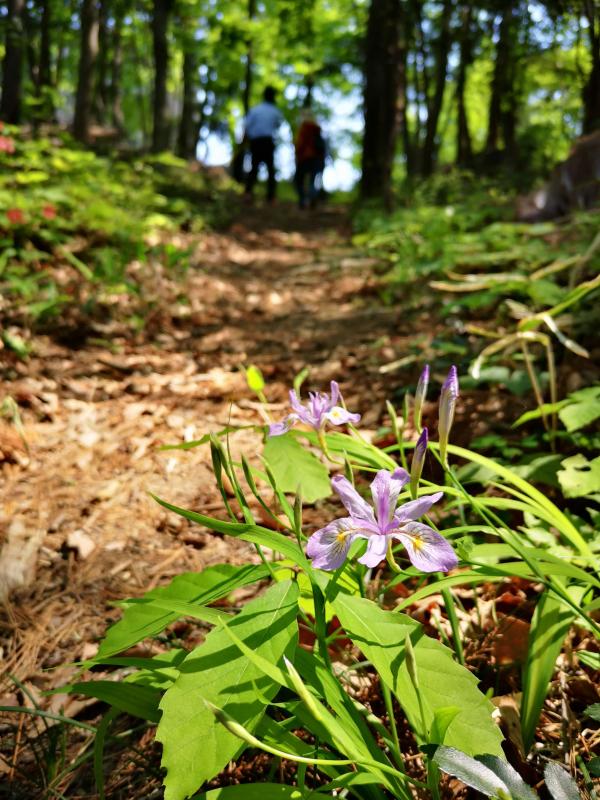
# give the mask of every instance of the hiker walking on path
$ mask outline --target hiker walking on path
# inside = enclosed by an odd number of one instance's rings
[[[275,141],[275,136],[283,120],[283,116],[275,104],[276,91],[272,86],[266,86],[263,95],[263,102],[252,108],[248,113],[245,120],[245,139],[248,141],[251,155],[251,169],[247,176],[245,193],[249,198],[252,194],[254,185],[257,179],[260,163],[265,163],[268,172],[267,193],[267,199],[271,202],[275,200],[276,182],[274,161]]]
[[[299,205],[301,209],[306,208],[307,200],[311,208],[315,206],[319,192],[318,181],[325,167],[326,145],[321,128],[310,111],[305,111],[295,140],[295,150],[296,164],[295,185],[298,193]]]

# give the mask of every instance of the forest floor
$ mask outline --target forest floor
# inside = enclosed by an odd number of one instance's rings
[[[6,533],[0,559],[0,591],[10,596],[0,615],[0,705],[27,704],[69,717],[94,717],[93,702],[62,694],[44,698],[41,693],[69,682],[77,672],[73,662],[95,655],[98,640],[119,613],[110,602],[139,595],[179,574],[222,562],[241,563],[256,558],[252,545],[215,535],[165,511],[149,497],[149,490],[178,505],[219,516],[223,505],[212,476],[208,447],[186,451],[160,451],[160,445],[194,439],[230,425],[252,426],[264,421],[240,367],[254,363],[267,379],[268,410],[277,420],[287,413],[287,392],[296,374],[310,364],[308,387],[327,390],[330,380],[338,380],[349,407],[363,414],[363,430],[375,430],[383,415],[388,379],[386,367],[404,356],[406,341],[414,334],[400,307],[387,307],[378,301],[376,263],[350,245],[347,213],[340,206],[302,213],[289,203],[267,208],[259,199],[253,208],[242,207],[227,230],[200,234],[178,234],[178,246],[192,249],[191,264],[177,287],[163,286],[165,299],[184,292],[189,302],[180,309],[172,300],[157,308],[137,335],[114,323],[105,324],[95,337],[74,327],[61,336],[37,336],[34,353],[24,362],[6,352],[0,375],[0,398],[12,396],[21,411],[22,431],[5,422],[0,429],[0,456],[3,484],[0,524]],[[45,780],[38,774],[24,734],[8,763],[0,762],[0,782],[12,797],[33,797]],[[248,428],[231,435],[232,447],[252,458],[260,446],[260,435]],[[111,779],[111,797],[130,796],[130,765]],[[59,790],[68,794],[75,773],[66,776]]]
[[[252,545],[213,533],[165,510],[150,497],[149,491],[176,505],[218,517],[224,516],[223,502],[215,484],[209,448],[161,449],[231,427],[230,447],[257,464],[262,445],[261,424],[285,417],[293,377],[310,368],[302,390],[327,390],[332,379],[339,382],[347,407],[362,414],[361,433],[371,439],[385,437],[386,398],[399,405],[405,386],[415,384],[424,361],[434,362],[440,339],[452,335],[448,319],[437,319],[432,294],[420,280],[404,286],[402,295],[386,303],[388,261],[375,259],[352,243],[349,209],[333,205],[304,213],[288,202],[270,208],[261,198],[249,207],[232,195],[226,227],[199,232],[157,233],[157,244],[173,246],[186,255],[185,266],[166,269],[158,262],[129,264],[142,293],[104,298],[94,307],[108,309],[100,319],[74,304],[51,330],[35,332],[31,354],[23,359],[6,347],[0,351],[0,402],[19,411],[11,420],[0,414],[0,598],[0,707],[27,706],[82,724],[97,724],[107,707],[93,698],[48,692],[72,681],[79,674],[76,662],[93,657],[108,626],[120,616],[114,602],[143,594],[180,574],[224,562],[239,564],[257,561]],[[33,715],[0,714],[0,796],[13,800],[62,797],[97,798],[92,763],[94,736],[90,731]],[[520,733],[515,700],[537,590],[519,579],[507,579],[501,585],[482,585],[480,597],[491,618],[470,635],[466,662],[485,677],[481,688],[494,694],[514,761],[532,784],[540,777],[518,753]],[[123,715],[103,760],[108,800],[148,800],[161,797],[160,751],[150,730]],[[461,394],[452,440],[461,445],[509,423],[531,406],[529,399],[474,386]],[[570,701],[562,690],[547,701],[550,711],[540,719],[540,735],[552,756],[562,758],[563,706]],[[264,754],[250,753],[210,783],[213,787],[269,775],[272,760]],[[598,701],[598,690],[585,675],[569,682],[575,708]],[[203,641],[204,626],[182,619],[170,633],[187,649]],[[243,367],[257,365],[265,376],[268,404],[260,404],[248,386]],[[305,507],[303,518],[308,534],[330,517],[327,500]],[[410,612],[427,624],[434,613],[439,626],[447,624],[434,597]],[[145,656],[160,652],[167,644],[159,637],[127,653]],[[424,408],[425,424],[434,424],[434,402]],[[444,797],[463,797],[464,789],[448,785]],[[404,745],[409,753],[415,744],[407,730]],[[131,325],[142,304],[143,325]],[[240,589],[234,599],[242,603],[250,594]],[[432,376],[441,384],[446,367]]]

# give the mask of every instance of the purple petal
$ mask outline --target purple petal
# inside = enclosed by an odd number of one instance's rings
[[[362,534],[356,528],[353,521],[349,518],[342,518],[333,521],[313,534],[307,543],[306,552],[307,556],[312,559],[312,566],[325,570],[336,570],[344,561],[353,540]]]
[[[352,485],[344,476],[338,475],[333,478],[331,482],[333,488],[340,497],[345,507],[352,517],[357,521],[363,520],[375,526],[375,519],[373,510],[369,504],[363,499]]]
[[[429,366],[425,365],[418,382],[416,389],[415,396],[414,409],[415,427],[419,430],[421,426],[422,409],[426,397],[429,380]]]
[[[294,414],[290,414],[281,422],[275,423],[271,423],[269,427],[269,437],[282,435],[289,431],[291,427],[295,425],[298,420],[298,415]]]
[[[420,570],[424,572],[432,572],[439,571],[446,572],[456,567],[458,563],[458,559],[451,546],[442,536],[428,526],[417,522],[407,522],[400,532],[393,534],[394,538],[399,539],[405,547],[411,563]]]
[[[409,476],[407,472],[400,467],[392,473],[386,470],[380,470],[371,484],[371,492],[373,497],[376,513],[376,517],[380,528],[384,529],[391,520],[397,503],[398,497],[405,483],[409,480]]]
[[[401,523],[418,519],[428,512],[432,505],[439,501],[443,495],[443,492],[439,492],[432,495],[419,497],[418,499],[403,504],[395,513],[394,518],[396,522]]]
[[[337,405],[339,400],[340,396],[339,386],[337,382],[332,380],[330,384],[330,402],[331,408]]]
[[[305,407],[301,403],[296,393],[293,389],[289,391],[289,396],[290,404],[294,411],[300,415],[303,411],[305,414]]]
[[[386,557],[388,541],[389,536],[381,534],[374,534],[369,537],[367,549],[365,553],[358,561],[370,568],[374,568]]]
[[[334,406],[323,416],[332,424],[337,425],[341,425],[349,422],[355,424],[359,422],[361,417],[360,414],[351,413],[342,407],[340,406]]]

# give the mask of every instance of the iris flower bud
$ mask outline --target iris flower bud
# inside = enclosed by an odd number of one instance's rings
[[[428,428],[424,427],[415,446],[411,467],[410,480],[410,490],[412,498],[416,498],[418,485],[422,472],[428,444]]]
[[[429,379],[429,365],[426,364],[421,374],[416,388],[414,406],[414,422],[416,430],[419,432],[421,431],[421,420],[423,404],[426,397]]]
[[[454,417],[456,402],[459,395],[459,387],[456,367],[452,366],[449,372],[446,380],[441,390],[439,412],[439,444],[440,456],[444,465],[447,466],[447,448],[450,432]]]

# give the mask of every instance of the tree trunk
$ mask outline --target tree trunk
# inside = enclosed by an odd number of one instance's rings
[[[473,7],[469,4],[464,6],[461,11],[462,22],[460,34],[460,51],[456,82],[457,120],[456,162],[460,166],[468,165],[472,159],[472,142],[468,124],[465,102],[465,94],[467,71],[473,59],[473,45],[471,28]]]
[[[179,155],[184,158],[190,159],[195,157],[197,140],[196,135],[197,131],[195,123],[196,97],[196,85],[197,67],[195,54],[193,50],[195,44],[193,40],[184,44],[184,54],[182,70],[183,92],[183,102],[178,135],[177,150]]]
[[[93,100],[94,70],[98,52],[98,10],[96,0],[82,0],[81,11],[81,29],[80,52],[77,88],[76,92],[73,131],[74,137],[83,142],[87,142],[89,138],[89,130]]]
[[[3,79],[2,86],[2,95],[0,103],[0,118],[10,124],[19,124],[21,117],[22,93],[22,79],[24,44],[24,28],[23,15],[25,7],[25,0],[8,0],[6,23],[6,30],[5,51],[2,68]]]
[[[54,100],[52,92],[53,83],[52,78],[51,46],[52,40],[51,32],[52,26],[52,4],[51,0],[43,0],[40,28],[40,45],[38,78],[37,93],[43,103],[40,112],[43,119],[54,120]]]
[[[361,196],[365,199],[381,199],[389,209],[392,200],[391,181],[397,133],[398,72],[401,0],[371,0],[365,45],[365,73],[364,106],[365,122],[362,157]]]
[[[109,41],[108,20],[109,8],[106,0],[101,0],[99,7],[98,34],[98,54],[96,82],[96,87],[94,95],[95,107],[95,115],[98,121],[104,124],[108,122],[108,112],[110,104],[110,93],[108,81],[108,71],[111,55],[109,51]]]
[[[243,107],[245,117],[248,113],[250,108],[252,87],[253,71],[253,48],[252,37],[249,36],[246,43],[247,49],[245,61],[244,87],[243,96]],[[256,14],[256,0],[248,0],[248,19],[251,23]]]
[[[110,100],[110,116],[112,125],[118,130],[120,134],[124,133],[125,129],[122,105],[122,85],[121,81],[122,77],[123,56],[122,33],[125,11],[123,4],[118,4],[115,9],[114,14],[114,22],[112,34],[112,60],[110,74],[110,83],[108,92]]]
[[[40,33],[39,81],[40,87],[52,87],[51,64],[51,38],[52,16],[52,5],[51,0],[43,0]]]
[[[400,27],[398,65],[398,86],[396,126],[401,136],[405,159],[406,176],[410,178],[414,173],[414,150],[411,135],[407,110],[408,106],[408,51],[409,47],[407,33],[409,26],[409,21],[403,12]]]
[[[500,149],[500,137],[502,118],[502,108],[507,89],[508,78],[511,56],[511,24],[513,12],[513,2],[508,2],[503,12],[499,29],[499,36],[497,45],[488,117],[488,127],[485,150],[490,153]]]
[[[583,90],[584,115],[583,122],[583,133],[586,134],[600,128],[600,14],[593,0],[585,0],[585,13],[588,20],[588,30],[590,41],[590,51],[592,66]]]
[[[437,129],[445,91],[449,52],[451,44],[450,24],[452,9],[451,0],[445,0],[440,21],[440,32],[436,43],[435,66],[435,86],[433,96],[429,105],[425,139],[422,157],[422,172],[425,177],[432,173],[438,147],[436,141]]]
[[[152,149],[154,153],[167,149],[169,136],[167,113],[167,81],[169,57],[168,46],[168,26],[171,7],[171,0],[154,0],[152,22],[153,48],[155,72],[153,99],[153,120]]]

